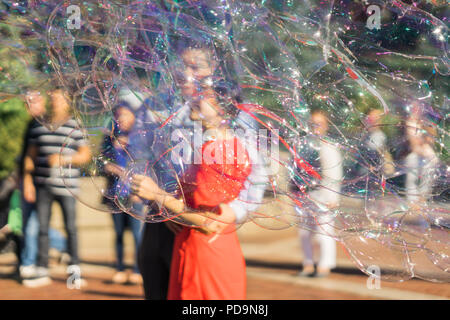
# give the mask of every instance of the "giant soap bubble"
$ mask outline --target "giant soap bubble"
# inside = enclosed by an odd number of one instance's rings
[[[181,216],[170,211],[160,202],[146,200],[132,192],[134,176],[148,176],[164,192],[183,200],[186,213],[203,216],[206,209],[189,208],[191,190],[186,180],[195,166],[208,170],[197,163],[203,144],[218,138],[205,126],[208,104],[222,121],[214,126],[232,130],[244,147],[243,157],[254,174],[248,176],[245,170],[235,171],[265,197],[242,192],[238,198],[248,206],[247,221],[269,229],[281,229],[295,226],[326,234],[341,242],[360,269],[369,275],[374,265],[381,269],[381,278],[390,281],[403,281],[415,277],[438,282],[449,282],[449,176],[448,85],[449,65],[447,41],[448,29],[444,3],[388,1],[378,0],[369,4],[353,1],[244,1],[222,0],[172,1],[101,1],[20,2],[4,1],[0,17],[19,32],[1,40],[1,50],[10,50],[11,63],[1,68],[0,89],[2,97],[19,95],[28,101],[32,115],[45,125],[50,126],[51,113],[33,114],[33,109],[46,94],[44,84],[57,84],[65,90],[75,118],[93,152],[92,161],[83,167],[89,194],[74,195],[85,205],[108,212],[125,212],[149,223],[173,220],[190,226]],[[230,203],[241,185],[237,178],[231,183],[226,164],[213,174],[230,194],[222,194]],[[12,76],[15,66],[28,71],[31,81]],[[25,53],[37,60],[21,58]]]

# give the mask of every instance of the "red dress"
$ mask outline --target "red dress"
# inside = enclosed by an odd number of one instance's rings
[[[245,300],[246,283],[245,263],[237,235],[234,231],[234,226],[230,225],[225,232],[217,237],[212,243],[207,242],[215,235],[206,235],[193,228],[185,228],[175,237],[170,276],[168,296],[168,300]],[[236,138],[228,140],[212,141],[205,143],[202,147],[203,160],[201,165],[193,165],[183,178],[182,186],[186,203],[189,207],[204,210],[210,210],[222,203],[229,203],[238,197],[251,170],[248,154]]]

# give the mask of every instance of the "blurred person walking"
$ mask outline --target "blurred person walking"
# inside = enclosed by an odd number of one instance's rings
[[[133,127],[135,122],[135,115],[129,104],[123,101],[114,110],[114,118],[112,122],[112,130],[110,134],[106,134],[102,147],[102,153],[108,161],[103,166],[103,170],[106,174],[108,179],[106,196],[103,202],[116,211],[117,207],[112,199],[116,197],[117,192],[123,193],[128,192],[123,185],[119,185],[121,176],[127,165],[130,160],[127,150],[130,142],[129,134]],[[142,225],[140,221],[129,214],[124,212],[114,213],[112,215],[115,230],[116,266],[117,270],[112,279],[113,283],[123,284],[128,281],[133,284],[142,284],[142,278],[138,266],[138,256]],[[135,261],[133,267],[133,272],[128,276],[125,271],[124,258],[124,234],[126,227],[130,228],[133,235],[135,246]],[[137,203],[140,199],[134,199]]]
[[[375,168],[382,168],[383,174],[388,176],[393,174],[395,169],[393,163],[393,159],[387,147],[387,137],[385,133],[381,130],[382,123],[381,122],[383,114],[383,111],[378,109],[371,109],[367,115],[366,121],[367,127],[368,135],[365,141],[366,150],[369,154],[369,158],[371,161],[371,165]]]
[[[382,125],[381,121],[384,114],[382,110],[377,109],[373,109],[368,112],[366,119],[366,124],[367,134],[362,140],[361,152],[362,160],[357,164],[358,172],[358,178],[364,178],[357,183],[359,189],[364,189],[371,193],[374,192],[378,192],[381,190],[380,183],[373,183],[379,180],[378,174],[382,173],[384,177],[390,178],[395,173],[395,165],[391,154],[388,149],[387,142],[387,136],[381,129]]]
[[[436,179],[437,170],[439,165],[439,158],[434,150],[434,146],[436,134],[436,130],[432,125],[427,123],[423,117],[422,111],[416,106],[406,121],[406,133],[410,149],[410,153],[405,157],[406,180],[405,185],[407,200],[411,202],[425,201],[432,196],[433,183]]]
[[[25,161],[30,138],[30,130],[40,124],[35,120],[45,115],[47,99],[35,91],[27,94],[28,112],[33,118],[29,123],[26,131],[19,166],[19,174],[21,194],[22,229],[23,241],[19,257],[19,273],[22,280],[36,277],[36,264],[38,252],[38,244],[39,222],[35,202],[30,202],[26,201],[23,191],[24,180],[26,171],[33,170],[33,164],[29,159]],[[57,229],[49,228],[49,247],[55,249],[61,253],[60,261],[67,260],[66,254],[67,242],[66,238]],[[33,199],[33,196],[27,195],[27,198]]]
[[[67,247],[71,260],[68,270],[72,270],[79,264],[77,231],[76,222],[76,202],[73,195],[78,193],[79,189],[80,166],[89,162],[91,158],[91,153],[82,133],[77,127],[76,121],[71,118],[69,111],[69,95],[62,89],[56,88],[49,92],[51,111],[50,125],[57,129],[51,131],[44,125],[37,123],[30,130],[30,137],[25,159],[24,186],[24,199],[30,203],[36,202],[39,225],[39,246],[37,268],[35,277],[23,281],[24,285],[31,286],[48,285],[51,281],[48,270],[49,250],[49,228],[51,213],[51,208],[53,201],[57,201],[61,206],[68,239]],[[82,282],[79,277],[76,281]]]
[[[311,122],[313,133],[315,134],[314,141],[310,141],[310,144],[314,150],[314,159],[307,159],[308,162],[318,169],[322,178],[308,194],[311,200],[317,205],[317,209],[326,211],[338,207],[340,200],[341,182],[343,175],[342,156],[337,146],[327,137],[329,129],[329,120],[325,111],[320,110],[316,110],[311,113]],[[299,275],[303,276],[327,277],[332,269],[336,267],[336,243],[333,238],[334,232],[333,222],[329,221],[325,218],[320,216],[321,212],[317,212],[318,218],[316,224],[312,226],[312,230],[301,229],[299,233],[301,241],[301,246],[304,254],[303,269]],[[314,262],[313,239],[314,234],[320,246],[320,254],[316,272],[314,269]]]

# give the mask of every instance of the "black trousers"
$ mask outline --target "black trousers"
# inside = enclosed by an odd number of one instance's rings
[[[143,230],[142,241],[140,247],[138,259],[139,267],[143,280],[145,298],[148,300],[166,300],[168,291],[172,255],[174,240],[174,233],[168,229],[164,223],[145,223]]]
[[[49,234],[48,236],[51,214],[51,206],[53,201],[57,201],[61,205],[65,227],[68,238],[68,252],[71,257],[71,261],[70,264],[79,264],[78,250],[78,240],[76,222],[76,200],[71,196],[63,196],[55,195],[48,190],[45,186],[37,186],[36,190],[37,194],[36,200],[36,204],[39,222],[39,233],[38,242],[39,244],[38,259],[37,265],[43,267],[47,268],[49,258],[48,254],[49,248]]]
[[[9,209],[9,198],[5,199],[0,200],[0,229],[6,225],[8,221]]]

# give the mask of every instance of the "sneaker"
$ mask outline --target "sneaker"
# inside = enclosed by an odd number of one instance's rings
[[[36,266],[34,265],[28,265],[26,266],[20,266],[19,269],[20,278],[25,279],[36,277],[37,273]]]
[[[129,282],[135,285],[139,285],[143,283],[143,280],[141,274],[137,273],[132,273],[129,277]]]
[[[36,267],[36,276],[39,277],[49,277],[49,269],[45,267]]]
[[[22,280],[22,284],[26,287],[31,288],[35,288],[50,285],[52,282],[51,278],[48,276],[35,276],[35,277]]]
[[[127,274],[125,272],[121,271],[118,271],[120,272],[115,273],[113,277],[112,278],[112,282],[116,284],[125,284],[127,281]]]

